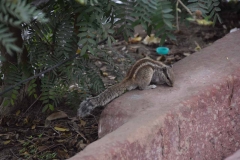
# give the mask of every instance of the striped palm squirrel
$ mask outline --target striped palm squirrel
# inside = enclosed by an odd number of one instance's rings
[[[172,67],[166,65],[158,61],[148,58],[144,58],[139,60],[131,67],[126,76],[121,82],[112,86],[108,88],[103,92],[97,96],[95,97],[89,98],[82,102],[78,110],[78,116],[80,117],[84,117],[87,115],[89,115],[92,110],[99,106],[104,106],[117,97],[123,94],[124,92],[132,90],[138,88],[141,90],[147,89],[151,89],[156,88],[156,85],[150,85],[150,83],[153,84],[167,84],[167,85],[172,87],[174,82],[174,76],[173,72]]]

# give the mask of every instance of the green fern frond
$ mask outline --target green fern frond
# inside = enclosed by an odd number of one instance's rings
[[[172,24],[175,17],[173,16],[172,11],[173,11],[171,2],[170,2],[166,0],[162,0],[157,3],[157,10],[152,19],[153,23],[153,27],[156,31],[156,36],[162,35],[161,36],[161,40],[160,45],[162,45],[167,37],[168,37],[171,39],[175,39],[174,35],[169,31],[175,30],[174,29],[173,24]]]
[[[122,0],[120,4],[112,3],[111,6],[113,8],[114,14],[114,25],[119,27],[116,34],[123,34],[123,35],[126,41],[130,36],[134,35],[133,34],[133,30],[134,26],[133,23],[135,19],[135,17],[133,13],[135,2],[132,0]]]
[[[18,52],[21,52],[21,48],[20,48],[13,43],[15,42],[17,38],[15,37],[13,37],[13,33],[10,32],[8,28],[8,27],[3,24],[0,24],[0,43],[2,43],[2,44],[5,48],[7,52],[7,53],[12,54],[12,51],[20,53]]]
[[[218,12],[222,10],[218,7],[220,3],[219,0],[206,0],[208,1],[200,0],[188,0],[188,3],[191,3],[186,6],[193,12],[197,11],[195,10],[200,10],[204,18],[209,19],[213,19],[213,22],[215,25],[217,18],[219,22],[222,23],[222,21],[218,13]]]
[[[136,19],[138,19],[138,20],[145,30],[149,29],[148,28],[148,25],[152,23],[151,19],[148,17],[152,17],[152,15],[156,12],[157,8],[157,2],[159,1],[155,0],[148,1],[144,0],[139,0],[138,2],[137,0],[134,6],[134,9],[133,14]]]
[[[22,73],[20,69],[14,65],[12,64],[8,64],[8,68],[6,68],[4,77],[7,77],[5,78],[4,78],[3,82],[5,86],[8,86],[13,85],[21,81],[22,79]],[[6,106],[10,103],[12,105],[14,105],[16,101],[19,94],[19,90],[21,86],[22,85],[20,85],[16,87],[8,93],[3,95],[5,96],[3,97],[7,97],[7,98],[4,105],[6,105]]]
[[[37,19],[38,21],[43,23],[47,21],[47,20],[48,19],[44,18],[45,14],[39,10],[38,11],[35,7],[28,4],[26,0],[21,0],[17,1],[13,0],[1,0],[0,5],[0,42],[9,54],[11,54],[14,52],[21,52],[21,48],[20,48],[14,44],[16,40],[15,36],[14,38],[8,27],[11,26],[21,28],[21,24],[25,23],[29,24],[32,19]]]

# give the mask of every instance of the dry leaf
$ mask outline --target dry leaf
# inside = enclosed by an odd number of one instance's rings
[[[61,139],[57,140],[56,141],[56,142],[61,143],[65,142],[65,140]]]
[[[201,48],[199,44],[195,41],[196,47],[194,50],[197,51],[201,50]]]
[[[6,145],[10,143],[12,141],[10,140],[6,140],[8,141],[4,141],[3,144]]]
[[[128,41],[128,42],[133,44],[136,43],[140,42],[142,39],[142,37],[130,37]]]
[[[82,143],[78,146],[82,149],[83,149],[88,145],[83,143]]]
[[[151,34],[150,37],[148,36],[147,35],[143,41],[144,44],[146,45],[159,44],[161,39],[157,37],[154,36],[154,34]]]
[[[183,53],[184,56],[188,56],[192,54],[189,53]]]
[[[46,118],[46,120],[50,121],[63,118],[67,118],[68,117],[66,113],[62,111],[60,111],[58,112],[52,113],[51,115]]]
[[[69,140],[68,143],[69,146],[74,147],[77,142],[78,142],[77,138],[76,138]]]
[[[131,52],[137,53],[139,48],[141,47],[139,46],[130,46],[129,49]]]
[[[57,154],[60,159],[65,159],[69,158],[69,157],[68,153],[63,150],[57,149]]]
[[[198,25],[205,25],[206,26],[213,25],[213,23],[214,22],[203,19],[197,19],[196,21]]]
[[[126,50],[126,46],[125,46],[121,49],[122,51]]]
[[[159,56],[155,59],[158,61],[160,61],[164,59],[164,56]]]
[[[81,126],[85,126],[86,125],[86,121],[80,120],[80,124]]]
[[[4,140],[10,139],[13,135],[11,134],[0,134],[0,138]]]
[[[125,61],[127,59],[123,58],[118,58],[117,61],[118,62],[120,63]]]
[[[109,79],[114,80],[116,77],[117,76],[108,76]]]
[[[19,109],[16,113],[16,116],[18,116],[21,112]]]
[[[96,60],[95,65],[100,68],[102,66],[102,62],[101,61],[97,61]]]
[[[48,148],[48,146],[40,146],[37,148],[39,152],[40,152]]]
[[[80,151],[81,150],[83,149],[88,145],[85,143],[82,142],[84,141],[79,141],[77,145],[76,145]]]
[[[107,68],[108,67],[104,66],[99,69],[104,72],[105,70],[106,72]]]
[[[28,124],[29,123],[28,118],[27,116],[26,118],[24,118],[23,122],[24,124]]]
[[[36,124],[32,125],[31,129],[35,129],[36,128]]]
[[[67,128],[55,127],[53,128],[56,130],[62,132],[69,131],[69,129]]]
[[[102,72],[102,74],[104,77],[108,76],[108,73],[106,72]]]

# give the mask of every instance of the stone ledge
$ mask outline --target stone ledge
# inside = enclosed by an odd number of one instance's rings
[[[99,136],[102,138],[86,147],[83,151],[71,158],[71,160],[79,159],[87,160],[137,159],[146,160],[160,159],[169,160],[182,160],[189,159],[200,160],[204,159],[211,160],[215,160],[223,159],[232,154],[240,148],[240,46],[240,31],[227,35],[210,46],[178,62],[174,65],[175,77],[175,87],[160,86],[155,89],[142,91],[137,90],[129,92],[111,102],[106,108],[102,114],[99,124]]]

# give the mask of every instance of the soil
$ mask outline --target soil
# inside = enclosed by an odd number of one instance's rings
[[[98,139],[97,129],[98,127],[98,122],[103,106],[93,111],[92,115],[80,120],[76,116],[76,112],[77,111],[62,104],[53,112],[41,113],[41,105],[35,104],[26,110],[22,110],[17,111],[11,115],[6,116],[0,119],[0,160],[11,159],[65,159],[71,157],[82,150],[89,144]],[[151,45],[146,45],[140,42],[134,43],[128,43],[120,39],[111,47],[114,52],[108,52],[109,56],[114,62],[118,66],[118,70],[113,71],[100,59],[95,61],[102,73],[102,78],[106,87],[113,84],[122,79],[131,64],[138,59],[148,56],[156,60],[159,60],[167,64],[173,64],[197,51],[210,45],[216,40],[230,32],[220,25],[214,27],[206,26],[201,26],[194,24],[189,24],[189,26],[181,25],[180,27],[180,31],[175,34],[177,41],[167,40],[164,45],[170,49],[170,53],[165,56],[156,54],[155,48],[159,46],[155,44]],[[144,38],[146,35],[141,27],[135,27],[135,34],[138,34]]]

